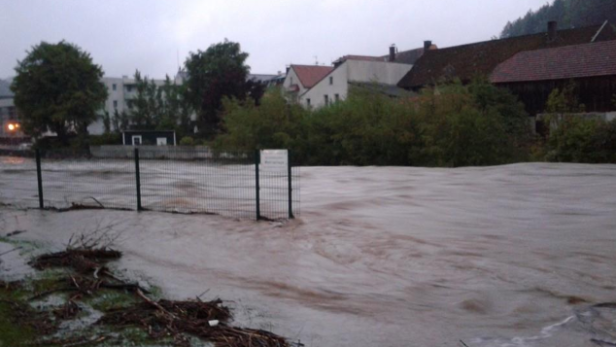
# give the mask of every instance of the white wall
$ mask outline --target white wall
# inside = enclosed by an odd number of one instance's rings
[[[310,107],[315,108],[319,108],[325,105],[325,95],[328,95],[330,104],[335,102],[335,94],[339,95],[340,100],[346,99],[348,92],[348,61],[333,70],[333,71],[309,90],[300,95],[299,101],[302,106],[308,107],[308,99],[310,99]],[[333,83],[330,84],[330,77],[333,77]]]
[[[283,83],[283,91],[286,95],[290,95],[292,93],[291,88],[293,85],[297,85],[299,88],[299,90],[296,95],[300,95],[304,93],[307,89],[302,85],[293,67],[291,67],[288,72]]]
[[[119,114],[123,112],[123,111],[128,112],[128,105],[127,101],[134,97],[136,91],[134,78],[123,77],[121,78],[111,77],[105,77],[100,81],[107,87],[108,97],[104,105],[104,111],[107,111],[113,120],[116,108]],[[104,133],[104,124],[102,119],[103,111],[100,112],[101,118],[87,127],[90,134],[97,135]],[[164,80],[159,79],[153,81],[156,85],[160,86],[164,84]],[[114,106],[114,101],[117,101],[117,107]],[[115,83],[116,90],[112,90]]]
[[[389,85],[396,85],[411,69],[413,65],[396,63],[367,61],[349,60],[348,62],[349,78],[349,82],[372,82]]]
[[[302,106],[307,107],[310,98],[310,106],[314,108],[325,106],[325,95],[328,95],[330,103],[335,102],[335,95],[338,94],[341,100],[345,100],[348,96],[349,82],[375,83],[390,85],[396,85],[411,69],[413,65],[395,63],[353,60],[347,60],[335,69],[327,76],[312,88],[304,93],[300,95],[299,101]],[[333,83],[330,85],[330,77],[333,77]]]

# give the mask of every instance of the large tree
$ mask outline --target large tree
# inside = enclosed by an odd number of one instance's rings
[[[39,136],[48,130],[55,132],[60,140],[66,144],[68,133],[76,133],[87,136],[87,126],[98,118],[97,112],[101,109],[107,97],[107,89],[101,81],[103,74],[102,68],[94,63],[90,55],[77,46],[66,42],[62,41],[56,44],[51,44],[43,42],[33,47],[15,69],[17,75],[12,84],[11,88],[15,94],[14,102],[19,111],[25,133],[35,137]]]
[[[191,53],[185,63],[185,67],[188,77],[186,84],[188,100],[198,112],[200,131],[208,136],[213,136],[218,132],[220,125],[220,114],[224,97],[244,100],[250,92],[251,86],[246,82],[250,69],[246,62],[248,54],[241,51],[240,44],[226,40],[224,42],[212,45],[205,51],[200,50],[195,53]]]

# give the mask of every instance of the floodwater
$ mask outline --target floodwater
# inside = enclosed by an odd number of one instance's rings
[[[612,346],[616,341],[616,307],[596,304],[616,302],[616,165],[592,165],[535,163],[494,167],[447,169],[375,167],[302,167],[302,217],[290,222],[257,222],[217,216],[186,216],[152,212],[80,211],[61,213],[1,208],[0,234],[14,230],[28,230],[14,238],[41,242],[53,249],[60,249],[72,235],[111,225],[120,234],[116,246],[126,254],[117,267],[127,269],[127,276],[141,278],[161,287],[171,298],[217,297],[231,301],[240,324],[273,331],[309,346],[464,346],[475,347]],[[3,176],[9,164],[2,163],[0,178],[7,184]]]

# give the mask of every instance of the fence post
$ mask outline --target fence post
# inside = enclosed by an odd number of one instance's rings
[[[290,150],[287,150],[288,178],[288,216],[289,220],[294,218],[292,202],[292,196],[293,192],[292,185],[292,170],[290,154]]]
[[[42,182],[42,174],[41,163],[40,150],[36,149],[35,153],[36,157],[37,177],[38,189],[39,205],[40,209],[44,209],[43,189]]]
[[[257,149],[255,152],[255,172],[256,194],[256,219],[259,220],[261,219],[260,208],[260,184],[259,173],[260,155],[260,151]]]
[[[134,151],[135,171],[136,179],[136,183],[137,205],[137,211],[141,211],[142,209],[141,198],[141,194],[140,173],[139,156],[139,152],[138,148],[135,148]]]

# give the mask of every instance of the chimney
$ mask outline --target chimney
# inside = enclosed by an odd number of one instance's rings
[[[426,51],[430,50],[430,49],[432,45],[432,41],[428,40],[426,41],[424,41],[424,51]]]
[[[552,42],[556,39],[557,35],[557,28],[558,26],[556,21],[549,21],[548,24],[548,42]]]
[[[286,66],[286,74],[288,74],[290,70],[290,66]]]
[[[395,44],[392,44],[389,48],[389,62],[394,62],[396,59],[396,48]]]

